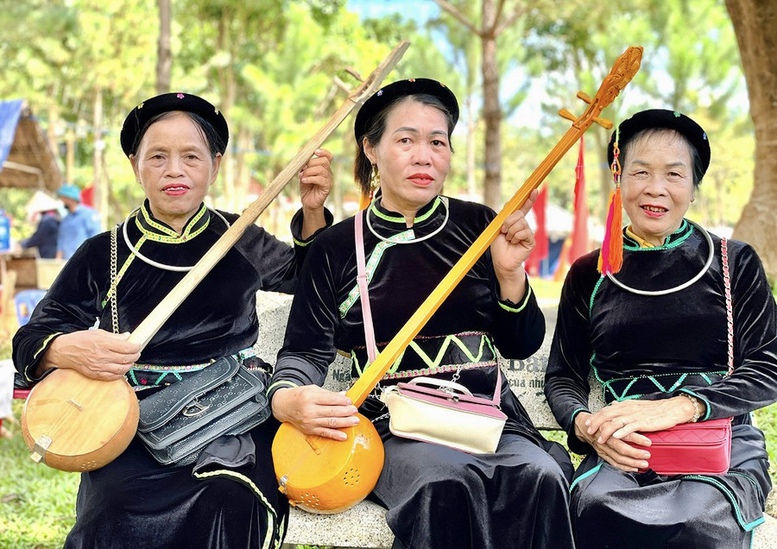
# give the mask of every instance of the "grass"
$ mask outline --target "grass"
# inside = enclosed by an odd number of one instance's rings
[[[18,425],[5,421],[3,425],[10,429],[14,436],[9,439],[0,438],[0,517],[0,547],[19,549],[46,549],[60,548],[75,519],[75,502],[79,479],[79,474],[57,471],[35,463],[29,457],[29,452],[24,442]],[[756,424],[765,432],[771,463],[777,463],[777,403],[754,413]],[[548,303],[558,299],[561,282],[532,279],[532,285],[541,301]],[[544,432],[549,438],[564,443],[564,434],[557,432]],[[0,346],[0,358],[10,357],[10,345]],[[16,418],[21,417],[22,402],[14,402],[13,408]],[[777,476],[773,467],[771,473],[773,481],[777,486]]]
[[[31,460],[18,425],[9,425],[8,421],[3,422],[15,435],[10,439],[0,439],[0,525],[0,547],[27,549],[37,549],[62,548],[65,537],[75,519],[75,502],[79,479],[79,474],[61,472],[36,463]],[[14,402],[13,408],[16,418],[21,417],[22,402]]]

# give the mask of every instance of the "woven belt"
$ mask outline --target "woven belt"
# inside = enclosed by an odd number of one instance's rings
[[[130,384],[136,392],[159,387],[164,387],[181,380],[185,377],[203,369],[213,363],[216,360],[209,360],[208,362],[196,364],[184,365],[166,365],[136,364],[127,372],[126,376]],[[255,357],[255,349],[253,347],[236,352],[232,356],[242,362],[250,358]]]
[[[716,371],[714,372],[699,372],[671,373],[637,376],[633,377],[615,378],[603,381],[599,378],[604,392],[604,399],[606,403],[617,401],[640,398],[649,394],[662,393],[666,394],[671,393],[684,386],[707,386],[723,378],[725,371]]]
[[[497,363],[497,354],[490,335],[483,332],[465,332],[443,336],[418,337],[413,340],[391,367],[383,379],[400,379],[473,368],[493,366]],[[360,376],[367,364],[366,347],[361,346],[353,349],[351,356],[353,361],[352,374],[355,378]],[[378,343],[379,352],[387,343]]]

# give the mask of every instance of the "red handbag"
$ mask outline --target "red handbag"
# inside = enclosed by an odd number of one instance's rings
[[[651,455],[648,468],[660,475],[703,474],[723,474],[729,471],[731,452],[731,418],[722,418],[700,422],[679,424],[670,429],[660,431],[641,433],[652,441],[652,445],[647,449]],[[638,448],[646,449],[642,445]]]
[[[729,471],[731,454],[732,417],[698,422],[679,424],[667,430],[639,433],[652,440],[652,445],[647,449],[651,455],[648,468],[660,475],[703,474],[723,474]],[[721,251],[727,312],[728,352],[728,376],[733,372],[733,314],[731,300],[730,281],[727,248],[727,241],[724,237],[721,241]],[[643,446],[631,445],[644,450]]]

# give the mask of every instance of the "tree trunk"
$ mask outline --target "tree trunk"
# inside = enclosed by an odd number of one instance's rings
[[[484,174],[484,203],[498,211],[502,207],[501,192],[501,147],[500,132],[502,117],[502,113],[499,100],[499,71],[497,61],[496,28],[497,20],[497,10],[494,0],[483,0],[482,11],[483,21],[482,50],[483,100],[483,114],[485,127]]]
[[[466,106],[467,116],[466,124],[467,128],[466,141],[466,159],[467,181],[467,191],[469,200],[476,200],[478,192],[476,177],[476,145],[475,138],[477,126],[477,115],[474,110],[473,96],[470,92],[467,96]]]
[[[157,66],[156,70],[157,82],[157,94],[168,93],[170,89],[172,59],[172,55],[170,43],[171,23],[171,0],[157,0],[159,15],[159,35],[157,47]]]
[[[105,184],[105,178],[103,174],[105,142],[103,138],[103,96],[102,91],[99,87],[95,92],[93,108],[94,147],[93,156],[93,204],[99,216],[101,227],[107,227],[108,211],[108,190]]]
[[[767,274],[772,282],[777,276],[777,223],[777,180],[777,142],[774,138],[777,133],[777,41],[777,4],[772,0],[726,0],[726,5],[733,24],[739,46],[743,69],[747,85],[750,105],[750,114],[755,128],[755,163],[754,184],[752,194],[734,231],[734,237],[749,243],[756,249],[762,260]],[[712,143],[713,151],[724,155],[725,143]]]
[[[237,95],[237,84],[234,63],[235,57],[233,49],[235,43],[231,34],[229,20],[231,14],[225,11],[222,15],[218,25],[217,52],[228,54],[230,62],[218,69],[220,97],[220,111],[228,121],[231,108],[235,103]],[[228,148],[220,167],[220,178],[222,183],[223,197],[222,203],[224,208],[229,211],[236,211],[238,202],[235,175],[235,168],[237,147],[232,142],[232,147]],[[234,133],[239,130],[234,122],[230,131]]]

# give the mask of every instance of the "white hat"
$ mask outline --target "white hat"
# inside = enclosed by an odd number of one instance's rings
[[[36,191],[26,207],[28,215],[38,212],[43,212],[53,210],[57,210],[62,207],[61,201],[42,191]]]

